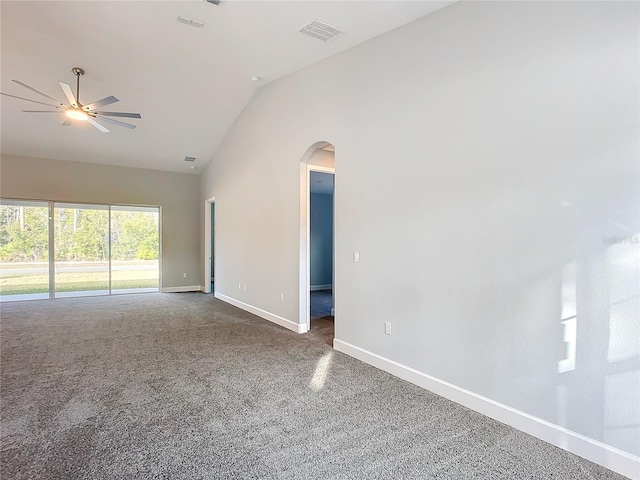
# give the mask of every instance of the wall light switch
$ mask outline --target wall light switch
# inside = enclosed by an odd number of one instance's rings
[[[187,278],[187,273],[185,273],[187,272],[183,273],[183,278]]]
[[[360,259],[360,253],[358,251],[354,251],[354,261],[355,263],[359,263]]]

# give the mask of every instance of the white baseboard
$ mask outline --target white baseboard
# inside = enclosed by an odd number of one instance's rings
[[[298,333],[305,333],[307,330],[306,325],[302,325],[248,304],[233,298],[229,297],[218,292],[215,292],[215,297],[225,302],[235,306],[281,326]]]
[[[205,288],[204,287],[199,285],[195,285],[191,286],[187,286],[169,287],[163,287],[161,290],[162,293],[171,293],[188,292],[201,291]]]
[[[334,349],[364,362],[400,378],[487,416],[570,452],[634,480],[640,480],[640,458],[552,423],[520,411],[426,374],[335,338],[333,342]]]
[[[310,287],[310,291],[328,290],[333,288],[333,285],[329,284],[327,285],[311,285]]]

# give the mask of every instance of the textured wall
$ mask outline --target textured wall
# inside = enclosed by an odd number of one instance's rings
[[[635,2],[479,2],[461,2],[259,89],[227,136],[202,178],[203,199],[215,195],[217,212],[217,288],[221,293],[298,322],[300,158],[313,143],[327,140],[336,146],[335,237],[336,338],[633,454],[640,455],[639,368],[638,245],[631,237],[639,232],[639,5]],[[384,335],[384,321],[393,321],[393,335]],[[352,262],[354,249],[360,252],[361,263]],[[565,315],[575,303],[575,321]],[[247,283],[247,291],[238,291],[237,282]]]

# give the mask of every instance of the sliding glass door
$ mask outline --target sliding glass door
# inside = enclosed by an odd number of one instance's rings
[[[130,293],[158,291],[159,285],[159,208],[151,207],[111,206],[111,293]]]
[[[55,203],[54,213],[55,277],[55,296],[60,297],[93,295],[109,295],[109,207],[104,205],[65,204]]]
[[[160,286],[160,211],[158,207],[118,206],[13,200],[0,200],[0,301],[104,295],[124,293],[157,292]]]
[[[0,297],[4,300],[20,300],[49,298],[49,206],[48,202],[0,200]]]

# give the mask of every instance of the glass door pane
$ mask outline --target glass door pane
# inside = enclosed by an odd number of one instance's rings
[[[111,241],[112,293],[158,292],[159,287],[159,208],[155,207],[111,206]]]
[[[49,207],[47,202],[0,200],[0,301],[36,299],[44,299],[49,298]]]
[[[55,275],[55,297],[62,297],[94,295],[109,295],[109,207],[104,205],[60,204],[55,202],[54,215]]]

